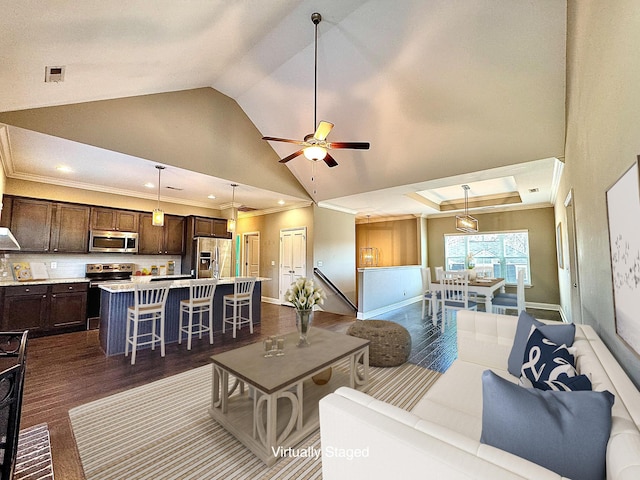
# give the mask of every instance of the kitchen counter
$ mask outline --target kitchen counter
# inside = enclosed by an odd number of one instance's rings
[[[80,283],[87,282],[90,280],[84,277],[78,278],[53,278],[37,280],[23,281],[19,281],[11,280],[3,281],[5,280],[0,281],[0,286],[22,286],[37,285],[50,284],[73,283]]]
[[[102,349],[107,356],[123,354],[125,349],[127,314],[128,307],[134,305],[134,282],[125,281],[121,283],[101,285],[100,320],[99,336]],[[178,337],[180,317],[180,301],[189,298],[189,279],[179,279],[173,281],[170,287],[165,308],[165,344],[178,342]],[[224,278],[219,280],[214,293],[213,314],[214,335],[222,335],[223,301],[224,295],[233,294],[233,278]],[[253,307],[252,314],[254,326],[259,325],[261,320],[261,282],[270,280],[270,278],[258,277],[253,292]],[[227,329],[227,334],[231,340],[231,332]],[[202,341],[206,341],[203,337]]]
[[[122,292],[133,292],[135,284],[134,282],[126,280],[121,283],[112,283],[100,285],[100,288],[111,293]],[[190,279],[180,275],[173,276],[177,279],[172,281],[170,288],[184,288],[189,286],[189,281]],[[235,279],[232,277],[226,277],[218,280],[217,286],[233,284]],[[173,277],[152,277],[151,283],[155,283],[159,281],[167,280],[168,282]],[[256,277],[258,283],[264,281],[272,280],[266,277]]]

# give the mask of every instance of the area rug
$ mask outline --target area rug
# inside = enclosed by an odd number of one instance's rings
[[[212,366],[204,366],[74,408],[69,413],[83,468],[87,480],[179,479],[184,480],[231,479],[321,479],[321,457],[285,457],[269,468],[208,415],[211,398]],[[370,395],[405,409],[411,409],[441,374],[412,364],[405,364],[399,367],[389,368],[371,367]],[[313,448],[315,452],[320,449],[320,435],[318,430],[299,445],[300,449]],[[346,364],[334,368],[347,369]]]
[[[19,434],[15,469],[13,479],[16,480],[53,480],[53,470],[50,446],[50,440],[48,426],[47,424],[41,424],[21,430]]]

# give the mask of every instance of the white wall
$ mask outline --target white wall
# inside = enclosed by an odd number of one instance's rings
[[[567,99],[567,126],[565,160],[566,164],[556,205],[557,219],[565,219],[563,202],[570,189],[574,190],[580,285],[582,298],[581,321],[593,326],[636,385],[640,385],[640,356],[627,347],[616,334],[605,192],[635,160],[640,151],[640,59],[637,48],[640,43],[640,8],[637,0],[618,0],[611,2],[592,0],[568,0]],[[569,290],[567,275],[560,275],[561,290]],[[571,309],[563,295],[563,309]],[[636,319],[640,324],[640,308]]]
[[[313,210],[314,218],[313,243],[313,266],[318,268],[355,304],[356,301],[355,260],[355,215],[314,206]]]

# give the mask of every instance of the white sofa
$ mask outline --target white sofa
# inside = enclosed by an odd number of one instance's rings
[[[563,477],[541,466],[507,452],[479,442],[482,429],[482,372],[489,369],[515,383],[519,380],[507,371],[507,361],[516,331],[517,317],[480,312],[460,311],[457,315],[458,358],[410,412],[377,400],[366,394],[346,387],[342,388],[320,400],[320,423],[323,479],[327,480],[340,479],[416,478],[449,479],[485,478],[490,479],[559,479]],[[606,453],[606,479],[629,480],[640,478],[640,393],[591,327],[577,325],[575,338],[576,362],[579,373],[589,372],[594,391],[608,390],[616,396],[612,409],[612,426]]]

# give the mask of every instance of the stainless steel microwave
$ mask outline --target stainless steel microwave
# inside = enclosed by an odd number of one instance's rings
[[[134,232],[106,231],[102,230],[91,230],[90,235],[89,252],[105,252],[128,253],[138,253],[138,233]]]

